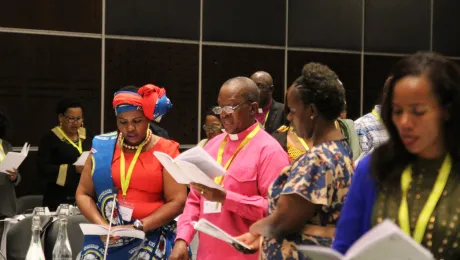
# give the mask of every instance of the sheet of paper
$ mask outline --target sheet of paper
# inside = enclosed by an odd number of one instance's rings
[[[29,151],[30,145],[26,142],[21,150],[21,151],[20,153],[26,156],[27,156]]]
[[[94,224],[90,224],[82,223],[80,225],[81,230],[84,235],[107,235],[108,231],[105,227],[98,225]]]
[[[225,169],[211,156],[202,148],[198,146],[192,148],[181,154],[176,158],[176,161],[180,160],[189,162],[195,165],[203,172],[209,177],[213,179],[219,176],[222,176],[226,174]]]
[[[107,235],[108,233],[108,229],[103,226],[94,224],[89,224],[83,223],[79,225],[84,235]],[[111,234],[115,236],[126,237],[133,237],[137,238],[142,239],[145,237],[145,233],[143,231],[126,228],[119,229],[115,230],[114,231],[112,226]]]
[[[246,245],[237,240],[221,229],[205,219],[201,219],[197,222],[192,222],[192,224],[196,230],[204,233],[221,240],[231,244],[233,243],[238,244],[243,247],[250,250],[250,248]]]
[[[85,163],[87,159],[90,154],[90,151],[85,151],[85,153],[84,151],[73,165],[78,166],[84,166]]]
[[[178,161],[177,160],[176,165],[178,165],[182,172],[186,174],[187,178],[189,178],[190,182],[186,184],[188,184],[192,182],[204,185],[208,187],[216,189],[223,190],[221,186],[214,182],[214,180],[209,177],[203,172],[195,165],[191,163],[183,161]]]
[[[182,171],[177,165],[177,164],[173,162],[171,157],[168,155],[164,153],[160,152],[153,152],[156,157],[169,173],[176,181],[177,182],[181,184],[189,184],[191,181]]]
[[[18,169],[19,167],[26,157],[27,156],[20,153],[12,152],[8,152],[4,159],[0,164],[0,172],[6,173],[7,169],[8,170]]]

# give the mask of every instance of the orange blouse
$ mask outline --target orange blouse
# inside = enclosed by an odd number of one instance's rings
[[[129,186],[126,195],[126,201],[134,205],[132,219],[141,219],[146,217],[165,204],[163,189],[163,166],[153,154],[154,151],[164,152],[174,158],[179,155],[179,144],[171,140],[160,138],[158,142],[150,149],[141,153],[134,167]],[[120,148],[117,143],[115,150],[112,163],[112,176],[115,186],[119,188],[118,198],[122,199],[122,193],[120,175]],[[125,160],[126,174],[134,155],[134,153],[124,153]]]

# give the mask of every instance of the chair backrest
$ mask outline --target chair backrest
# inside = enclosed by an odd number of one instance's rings
[[[68,220],[68,224],[67,231],[70,244],[72,251],[72,259],[76,259],[79,253],[82,249],[83,241],[84,237],[80,228],[79,223],[90,223],[83,215],[76,215],[74,216],[69,216]],[[48,229],[46,235],[44,252],[45,250],[45,259],[52,259],[52,252],[58,235],[59,227],[59,222],[55,221]]]
[[[7,260],[21,260],[25,259],[30,243],[32,234],[31,227],[32,221],[32,217],[26,217],[26,218],[13,225],[9,230],[7,236]],[[40,216],[41,221],[42,233],[46,230],[52,220],[52,218],[48,216]],[[42,238],[42,246],[45,244]]]
[[[22,214],[27,212],[28,211],[32,212],[35,207],[39,207],[42,206],[43,196],[41,195],[30,195],[26,196],[23,196],[17,199],[17,214]]]

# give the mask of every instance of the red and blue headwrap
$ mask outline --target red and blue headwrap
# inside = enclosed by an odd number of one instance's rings
[[[124,112],[135,110],[142,110],[144,114],[149,120],[153,120],[159,122],[164,114],[165,114],[172,108],[172,104],[166,95],[166,91],[164,88],[160,88],[152,84],[148,84],[140,88],[137,93],[128,91],[119,91],[115,93],[113,101],[113,107],[115,110],[115,114],[117,115]]]

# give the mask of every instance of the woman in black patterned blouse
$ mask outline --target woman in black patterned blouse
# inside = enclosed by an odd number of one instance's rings
[[[57,105],[56,111],[60,125],[53,128],[42,137],[39,147],[38,156],[38,172],[44,180],[46,184],[43,205],[48,207],[52,210],[57,208],[61,204],[75,204],[75,194],[80,178],[83,166],[74,166],[73,163],[75,163],[83,151],[87,151],[91,148],[92,136],[88,136],[83,125],[83,108],[80,102],[75,99],[62,99]]]

